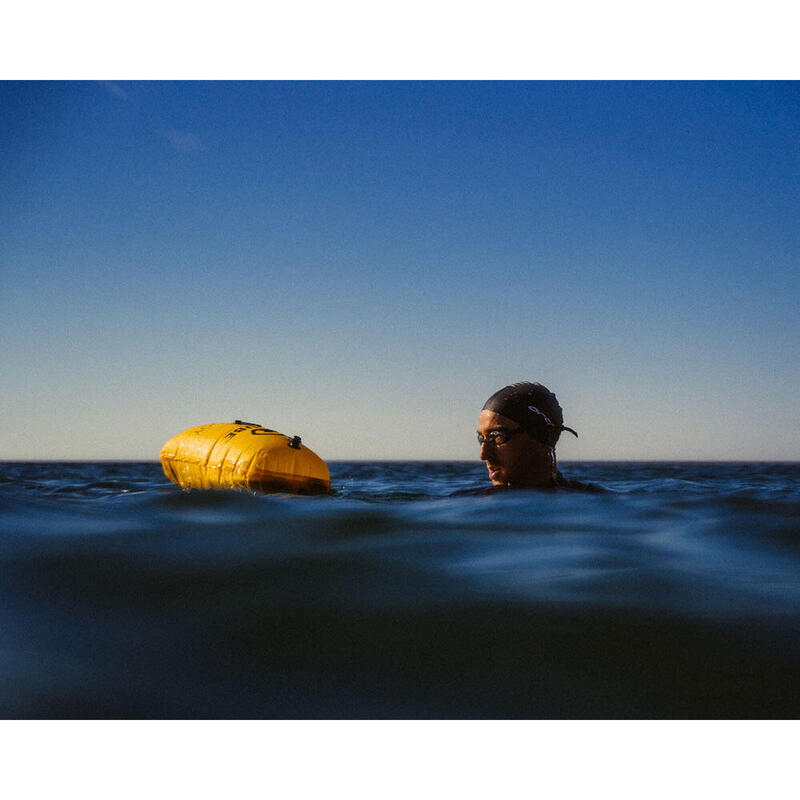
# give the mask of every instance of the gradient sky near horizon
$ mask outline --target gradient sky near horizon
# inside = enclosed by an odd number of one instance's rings
[[[492,392],[516,380],[540,380],[557,394],[577,440],[566,433],[557,447],[560,459],[800,459],[800,82],[250,82],[0,82],[0,314],[0,459],[155,459],[164,440],[193,425],[237,418],[299,436],[324,459],[474,459],[477,412]]]

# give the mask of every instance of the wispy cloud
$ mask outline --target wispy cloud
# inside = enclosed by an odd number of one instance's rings
[[[98,84],[109,93],[122,99],[129,100],[129,95],[117,83],[110,81],[97,81]]]
[[[167,129],[162,132],[170,144],[176,151],[190,153],[196,153],[205,150],[203,142],[194,134],[189,132],[172,129]]]

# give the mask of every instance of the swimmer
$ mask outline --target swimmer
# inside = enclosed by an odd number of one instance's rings
[[[477,434],[480,447],[480,459],[486,463],[493,488],[584,488],[582,484],[565,479],[556,465],[555,446],[563,430],[568,431],[577,437],[577,432],[563,425],[562,409],[553,393],[539,383],[519,382],[505,387],[494,394],[487,400],[480,413]]]

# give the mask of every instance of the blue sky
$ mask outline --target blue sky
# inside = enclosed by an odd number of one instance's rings
[[[798,336],[800,276],[800,83],[786,82],[129,82],[0,82],[0,227],[3,243],[0,253],[0,458],[155,458],[163,441],[191,425],[240,418],[296,434],[324,458],[476,459],[475,427],[479,407],[497,388],[517,380],[539,380],[555,391],[579,440],[567,435],[557,448],[561,459],[800,459]]]

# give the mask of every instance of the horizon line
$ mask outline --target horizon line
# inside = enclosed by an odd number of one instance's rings
[[[610,463],[659,463],[714,464],[763,464],[767,463],[784,464],[800,464],[800,459],[702,459],[634,458],[622,459],[616,458],[596,459],[569,459],[559,460],[559,464]],[[159,459],[117,458],[48,459],[44,458],[32,459],[0,459],[0,464],[69,463],[144,463],[160,464]],[[324,463],[440,463],[481,464],[481,460],[467,459],[421,459],[405,458],[401,459],[383,458],[355,458],[345,459],[326,459]]]

